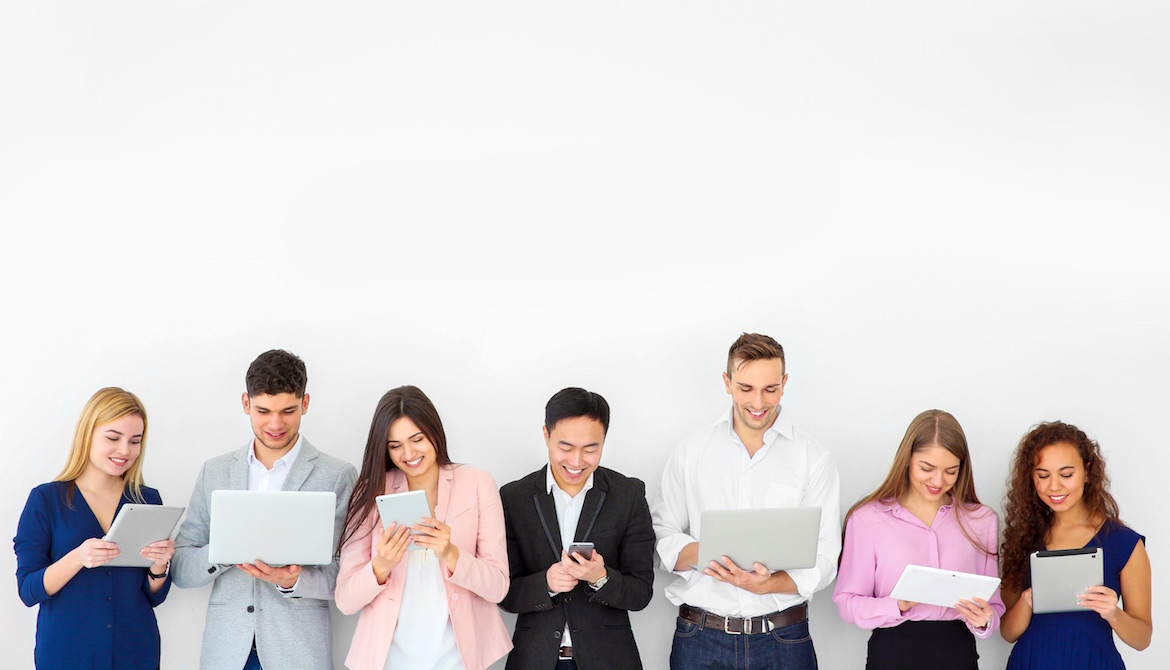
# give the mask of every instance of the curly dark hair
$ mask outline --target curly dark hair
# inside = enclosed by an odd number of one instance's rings
[[[285,350],[274,349],[262,353],[250,364],[245,377],[246,389],[249,396],[266,395],[278,395],[284,393],[292,393],[298,398],[304,398],[307,385],[307,375],[305,363],[296,355]]]
[[[1054,513],[1037,493],[1033,478],[1033,470],[1038,462],[1040,451],[1047,446],[1064,443],[1074,446],[1084,463],[1086,475],[1083,494],[1083,500],[1091,518],[1119,523],[1119,507],[1109,491],[1109,479],[1106,472],[1106,465],[1098,444],[1075,426],[1058,421],[1037,424],[1021,440],[1013,457],[1006,486],[1007,492],[1004,505],[1005,530],[1000,552],[1003,586],[1018,592],[1026,589],[1029,553],[1045,548],[1046,537],[1053,523]]]

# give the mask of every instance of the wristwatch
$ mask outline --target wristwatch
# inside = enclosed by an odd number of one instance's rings
[[[608,574],[604,575],[594,583],[588,583],[589,587],[595,591],[601,589],[609,580]]]

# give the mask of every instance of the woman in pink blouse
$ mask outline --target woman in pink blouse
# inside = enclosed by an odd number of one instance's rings
[[[376,408],[365,451],[361,473],[349,503],[341,541],[340,565],[335,594],[337,607],[345,614],[361,613],[345,665],[354,670],[408,669],[413,670],[482,670],[506,654],[513,646],[497,605],[510,588],[503,510],[497,486],[488,472],[450,461],[442,423],[433,404],[417,386],[403,386],[385,393]],[[424,490],[431,513],[420,525],[383,527],[375,502],[377,495]]]
[[[920,413],[911,423],[897,451],[891,468],[881,487],[857,503],[846,516],[843,549],[833,598],[843,619],[873,632],[868,643],[867,669],[942,666],[974,670],[978,669],[974,637],[987,638],[995,632],[1004,609],[998,590],[989,602],[976,598],[958,601],[953,608],[897,600],[889,596],[906,566],[911,564],[997,577],[997,518],[992,510],[978,502],[967,444],[962,428],[953,416],[938,409]]]

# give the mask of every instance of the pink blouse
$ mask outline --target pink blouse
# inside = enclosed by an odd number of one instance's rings
[[[865,629],[895,626],[907,620],[928,621],[964,620],[957,609],[921,604],[900,613],[896,600],[889,595],[907,565],[912,564],[998,577],[996,555],[985,552],[971,542],[960,525],[953,504],[946,504],[939,509],[932,526],[928,526],[898,503],[873,501],[857,508],[847,521],[843,550],[833,597],[842,619]],[[980,506],[975,510],[962,512],[962,522],[968,533],[990,550],[995,551],[998,538],[997,517],[989,507]],[[980,631],[968,624],[968,628],[979,638],[988,638],[996,631],[1005,608],[998,589],[989,603],[994,613],[987,630]]]

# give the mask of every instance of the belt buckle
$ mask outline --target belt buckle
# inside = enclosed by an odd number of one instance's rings
[[[745,633],[741,630],[742,631],[734,631],[729,629],[729,624],[733,617],[725,617],[724,622],[723,629],[726,634],[730,634],[741,635]],[[740,619],[741,623],[746,619]]]

